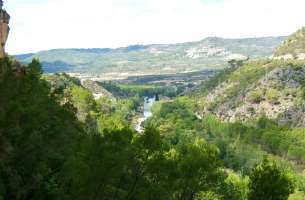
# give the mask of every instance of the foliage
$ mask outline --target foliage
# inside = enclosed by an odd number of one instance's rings
[[[196,100],[195,111],[201,115],[208,113],[213,113],[223,118],[233,120],[240,120],[249,123],[251,119],[261,117],[264,113],[268,116],[281,122],[289,123],[294,126],[302,126],[303,122],[301,113],[300,117],[290,118],[285,114],[287,110],[302,111],[305,105],[304,96],[305,90],[303,85],[305,65],[304,61],[300,60],[254,60],[246,62],[243,66],[236,68],[230,68],[225,70],[203,83],[195,93],[189,95]]]
[[[276,164],[269,161],[266,159],[253,170],[250,177],[249,190],[249,200],[287,200],[290,194],[294,192],[294,187],[291,179],[287,173],[282,171]]]
[[[264,117],[250,126],[240,123],[224,123],[212,115],[207,115],[202,118],[193,112],[197,109],[196,100],[192,96],[179,97],[174,100],[157,103],[153,109],[154,115],[146,123],[146,130],[141,136],[130,128],[130,123],[140,105],[142,100],[139,96],[119,99],[101,98],[95,102],[90,92],[81,86],[77,80],[71,79],[65,75],[41,78],[40,63],[35,60],[26,67],[20,66],[7,59],[1,60],[0,81],[0,199],[135,199],[174,199],[188,200],[192,199],[245,200],[248,192],[248,176],[252,170],[267,154],[276,160],[277,164],[262,164],[253,170],[254,174],[269,174],[270,169],[281,175],[278,187],[286,187],[291,191],[290,185],[283,181],[287,178],[295,183],[296,189],[303,192],[305,188],[304,178],[297,169],[301,169],[305,161],[303,156],[305,132],[303,128],[282,127]],[[288,166],[293,170],[289,177],[276,166]],[[122,90],[137,91],[144,89],[139,86],[126,87]],[[301,196],[299,192],[290,198]],[[55,84],[48,84],[45,79],[52,82]],[[250,185],[254,182],[251,177]]]
[[[69,198],[74,199],[99,199],[103,198],[110,199],[154,199],[156,194],[161,199],[192,199],[198,192],[207,191],[214,188],[222,181],[219,178],[222,173],[219,169],[219,162],[217,158],[217,150],[200,139],[193,144],[183,145],[178,148],[170,148],[162,142],[160,135],[154,129],[147,129],[143,135],[139,137],[127,128],[119,131],[105,132],[103,136],[99,135],[93,135],[84,145],[84,154],[79,162],[67,165],[75,167],[66,170],[64,175],[67,180],[64,183],[65,187],[72,183],[71,193]]]
[[[200,138],[189,138],[177,145],[169,145],[155,129],[149,127],[142,136],[137,134],[123,123],[121,127],[116,126],[126,119],[119,118],[117,122],[115,116],[121,116],[125,113],[124,108],[128,111],[135,106],[131,100],[112,102],[102,98],[97,102],[93,101],[91,95],[81,87],[73,84],[69,87],[64,88],[63,95],[69,101],[64,101],[53,94],[45,80],[40,79],[41,72],[39,62],[34,60],[28,67],[14,66],[9,59],[1,60],[0,89],[1,96],[0,101],[0,148],[0,198],[5,199],[128,199],[155,199],[156,195],[160,199],[193,199],[200,193],[212,193],[226,196],[220,187],[225,184],[226,173],[222,170],[217,147]],[[89,113],[85,121],[79,122],[75,116],[76,112]],[[90,124],[97,127],[99,123],[103,123],[101,130],[93,128],[87,128]],[[113,123],[105,121],[104,114],[113,117]],[[90,120],[94,121],[98,119],[101,122],[91,124]],[[75,104],[77,109],[73,108]]]
[[[224,82],[228,78],[230,74],[234,72],[237,68],[224,68],[226,69],[222,70],[219,72],[214,76],[209,79],[200,86],[200,90],[198,91],[200,95],[205,95],[207,94],[214,89],[220,84]]]
[[[298,169],[304,168],[303,148],[305,145],[304,140],[305,136],[305,132],[304,128],[291,128],[284,126],[282,127],[273,121],[265,117],[260,118],[258,121],[252,123],[252,127],[238,122],[234,123],[228,123],[222,122],[212,115],[203,116],[202,120],[197,117],[193,112],[192,99],[186,97],[181,100],[177,99],[172,102],[159,103],[153,108],[154,116],[148,120],[147,124],[152,125],[158,128],[170,144],[176,144],[188,142],[190,137],[202,137],[211,143],[217,145],[220,151],[220,159],[223,160],[225,167],[238,171],[244,175],[249,175],[254,167],[263,160],[264,156],[268,155],[274,157],[281,165],[288,166],[296,170],[294,173],[298,180],[294,181],[297,187],[303,191],[303,185],[305,182],[298,173]]]
[[[152,97],[158,95],[160,95],[170,97],[174,97],[178,95],[178,94],[182,92],[175,86],[167,86],[159,85],[145,84],[147,85],[141,84],[142,85],[136,84],[133,85],[129,84],[121,84],[110,82],[104,82],[100,83],[103,87],[119,98],[129,98],[134,96],[147,97]]]
[[[255,91],[251,92],[248,98],[249,101],[255,104],[257,104],[261,102],[263,99],[264,101],[264,96],[263,92],[259,90],[260,91]]]
[[[266,98],[270,103],[275,104],[279,103],[279,94],[278,90],[272,89],[273,88],[269,89],[266,91]]]
[[[305,194],[302,192],[298,191],[294,193],[295,194],[290,195],[288,200],[304,200],[305,198]]]
[[[77,110],[77,116],[79,120],[84,122],[87,118],[89,113],[91,110],[95,110],[95,104],[93,96],[91,93],[80,86],[72,86],[74,87],[67,89],[69,90],[65,92],[69,94],[68,99],[69,97],[68,101],[73,104],[73,105]]]
[[[40,79],[41,72],[39,62],[35,60],[25,68],[20,67],[18,64],[14,64],[6,58],[0,61],[0,91],[1,95],[0,100],[0,140],[1,144],[0,155],[0,173],[1,194],[4,199],[40,199],[53,198],[58,194],[60,189],[58,185],[60,181],[57,177],[63,166],[76,149],[76,145],[82,131],[80,123],[78,122],[69,106],[61,106],[53,99],[49,95],[50,91],[46,82]]]
[[[243,177],[242,175],[234,173],[235,172],[228,172],[228,176],[226,180],[225,181],[227,185],[228,191],[227,196],[224,198],[230,200],[232,199],[241,200],[247,200],[248,190],[248,181],[249,183],[248,177]]]
[[[275,49],[275,56],[279,56],[283,55],[290,54],[296,57],[297,55],[301,53],[305,53],[305,27],[302,28],[287,38],[282,45]]]
[[[139,107],[139,103],[140,99],[136,97],[135,98],[125,99],[118,99],[118,100],[106,98],[100,98],[97,102],[97,110],[95,114],[97,119],[97,127],[99,131],[99,132],[103,133],[106,129],[108,130],[121,129],[128,126],[131,120],[133,115],[135,115],[135,110]]]

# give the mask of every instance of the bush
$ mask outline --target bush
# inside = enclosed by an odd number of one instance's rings
[[[288,151],[288,155],[289,159],[296,160],[300,162],[301,161],[305,162],[305,149],[304,147],[292,146],[291,146]]]
[[[254,168],[250,177],[249,190],[250,190],[248,198],[250,200],[287,200],[290,194],[294,192],[294,187],[291,179],[286,172],[282,171],[274,162],[270,162],[269,160],[265,159],[261,164]]]
[[[251,103],[255,103],[257,104],[264,100],[264,95],[262,91],[255,91],[251,92],[248,98],[248,99]]]
[[[273,104],[278,104],[279,102],[279,96],[280,96],[278,91],[274,89],[270,89],[266,91],[266,97],[269,102]]]

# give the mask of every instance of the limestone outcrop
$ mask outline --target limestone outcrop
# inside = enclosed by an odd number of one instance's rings
[[[9,27],[10,16],[3,8],[3,2],[4,1],[0,0],[0,58],[3,58],[5,55],[5,48],[6,42],[8,38],[10,28]]]
[[[304,80],[305,74],[305,62],[302,60],[269,60],[261,62],[250,61],[231,73],[212,90],[199,101],[203,109],[198,113],[201,115],[208,113],[213,113],[224,121],[233,122],[239,121],[246,122],[250,122],[263,116],[276,120],[280,125],[288,124],[297,127],[305,127],[305,84]]]

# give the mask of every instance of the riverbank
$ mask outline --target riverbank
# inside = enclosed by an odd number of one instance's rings
[[[152,114],[151,109],[154,104],[156,100],[156,98],[155,97],[151,98],[147,97],[144,97],[143,114],[141,117],[139,117],[135,126],[135,130],[140,133],[144,132],[143,131],[143,124],[148,118],[152,116]]]

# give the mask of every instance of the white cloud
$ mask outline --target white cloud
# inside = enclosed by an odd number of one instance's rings
[[[10,53],[23,53],[55,48],[71,48],[114,47],[125,46],[130,44],[169,43],[199,40],[209,36],[234,37],[247,37],[289,34],[305,24],[304,0],[226,0],[222,3],[216,4],[205,4],[200,0],[80,0],[31,0],[32,2],[21,0],[12,0],[6,3],[9,11],[12,16],[12,29],[7,48]]]

